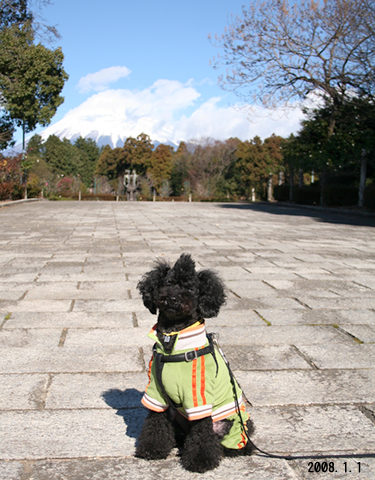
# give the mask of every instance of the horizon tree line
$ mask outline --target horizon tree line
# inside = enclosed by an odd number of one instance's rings
[[[161,198],[176,197],[185,198],[191,193],[196,200],[251,200],[255,194],[257,199],[272,199],[295,200],[299,189],[308,188],[314,192],[314,203],[322,205],[322,196],[330,204],[335,203],[335,195],[340,205],[342,195],[340,191],[350,191],[351,203],[363,206],[365,202],[365,190],[370,191],[375,184],[375,106],[373,101],[354,98],[345,102],[336,114],[335,132],[331,136],[326,129],[332,112],[329,103],[306,112],[299,131],[285,139],[274,134],[263,140],[257,136],[249,140],[243,141],[237,138],[230,138],[224,141],[209,139],[191,142],[181,142],[176,149],[164,143],[154,146],[148,134],[142,133],[135,138],[129,136],[122,147],[99,146],[91,139],[78,138],[73,143],[53,135],[44,141],[36,134],[29,140],[27,159],[30,182],[36,188],[59,192],[57,184],[62,182],[65,194],[80,189],[87,192],[120,195],[124,193],[123,178],[127,171],[135,170],[139,177],[139,198],[151,199],[154,194]],[[363,172],[364,162],[367,168]],[[322,183],[322,171],[325,177]],[[363,187],[363,175],[366,179]]]

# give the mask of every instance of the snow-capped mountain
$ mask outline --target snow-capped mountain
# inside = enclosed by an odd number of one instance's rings
[[[200,140],[206,138],[225,140],[231,137],[237,137],[243,140],[252,138],[255,134],[264,138],[273,133],[284,136],[297,129],[302,114],[300,110],[293,111],[290,117],[285,116],[285,110],[267,111],[259,107],[252,110],[250,118],[249,110],[220,105],[220,97],[213,97],[199,103],[200,93],[188,84],[167,80],[159,80],[144,90],[113,89],[102,91],[91,96],[78,106],[68,111],[63,118],[45,129],[41,134],[44,139],[51,135],[73,140],[80,136],[93,139],[100,145],[122,146],[127,137],[136,137],[142,133],[147,134],[155,144],[162,143],[177,145],[182,141]]]
[[[178,119],[175,111],[188,106],[197,94],[189,88],[182,88],[168,83],[168,93],[162,90],[166,88],[165,83],[160,81],[152,87],[154,88],[135,93],[125,90],[108,90],[92,95],[77,107],[67,112],[63,118],[45,129],[40,135],[45,139],[54,134],[60,138],[66,138],[73,141],[80,136],[93,139],[100,145],[122,146],[127,137],[136,137],[142,133],[149,135],[153,142],[177,144],[191,134],[184,127],[186,117]]]
[[[73,143],[77,138],[81,137],[94,140],[99,147],[103,146],[108,145],[113,148],[118,147],[122,147],[128,135],[119,135],[115,133],[111,132],[107,134],[101,132],[97,130],[93,130],[89,132],[81,131],[77,129],[67,129],[67,128],[59,130],[58,128],[54,128],[50,127],[47,131],[42,132],[42,137],[45,141],[50,135],[55,135],[61,139],[65,138],[69,140]]]

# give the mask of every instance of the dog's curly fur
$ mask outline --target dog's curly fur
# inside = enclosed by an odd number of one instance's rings
[[[144,275],[138,285],[144,304],[153,315],[158,313],[157,328],[157,334],[162,342],[163,333],[168,333],[181,330],[204,318],[216,317],[221,307],[226,302],[223,282],[216,273],[210,270],[204,270],[196,272],[194,262],[189,254],[182,254],[173,267],[165,261],[158,261],[154,269]],[[224,448],[219,441],[231,429],[231,423],[228,419],[213,423],[211,416],[201,419],[188,422],[172,407],[161,413],[150,411],[146,419],[137,442],[136,457],[147,459],[164,459],[176,445],[180,448],[182,465],[188,470],[202,473],[218,466],[222,456],[251,455],[253,448],[249,441],[244,448],[236,450]],[[247,421],[248,435],[253,431],[252,421]]]

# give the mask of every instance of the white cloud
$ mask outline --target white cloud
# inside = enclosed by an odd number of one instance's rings
[[[127,67],[123,66],[115,66],[106,68],[94,73],[91,73],[85,76],[80,79],[77,85],[78,89],[81,93],[86,93],[92,91],[102,91],[106,89],[111,84],[117,81],[122,78],[127,77],[131,72]]]
[[[44,130],[42,134],[45,139],[52,133],[68,139],[79,135],[96,139],[100,136],[107,136],[111,138],[114,145],[130,136],[135,137],[143,132],[149,135],[153,141],[176,143],[208,137],[223,140],[236,136],[242,140],[251,139],[256,135],[265,138],[273,133],[286,136],[298,129],[302,114],[300,109],[296,109],[286,114],[283,110],[270,112],[260,107],[249,109],[221,106],[221,98],[213,97],[198,104],[201,96],[197,89],[193,87],[191,81],[184,83],[160,78],[149,87],[142,90],[115,89],[102,91],[91,96],[79,106],[69,111],[60,121]]]

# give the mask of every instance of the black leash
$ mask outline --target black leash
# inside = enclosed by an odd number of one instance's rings
[[[169,406],[177,410],[182,405],[174,402],[168,395],[164,387],[162,380],[162,372],[165,363],[186,361],[189,362],[203,355],[212,354],[216,364],[216,376],[218,371],[218,364],[215,352],[215,345],[224,361],[228,369],[229,374],[232,387],[235,405],[238,413],[243,431],[251,445],[259,452],[264,455],[257,454],[257,456],[285,460],[289,461],[294,460],[321,460],[329,458],[375,458],[375,453],[365,454],[344,454],[322,455],[279,455],[267,452],[259,448],[250,438],[242,418],[236,388],[236,382],[243,392],[244,392],[235,378],[228,361],[216,338],[216,334],[212,333],[207,333],[207,337],[209,342],[208,346],[201,349],[173,355],[165,355],[157,351],[156,344],[153,347],[153,353],[155,364],[155,371],[156,379],[162,394]]]
[[[244,424],[240,411],[237,393],[235,383],[237,383],[243,392],[243,390],[235,378],[228,361],[216,338],[216,334],[210,333],[213,342],[223,359],[228,369],[232,386],[235,404],[240,420],[242,428],[247,438],[253,448],[264,455],[257,454],[257,456],[279,459],[290,461],[293,460],[321,459],[334,458],[375,458],[375,453],[363,454],[344,454],[322,455],[278,455],[267,452],[259,448],[250,438],[247,432],[247,429]]]

